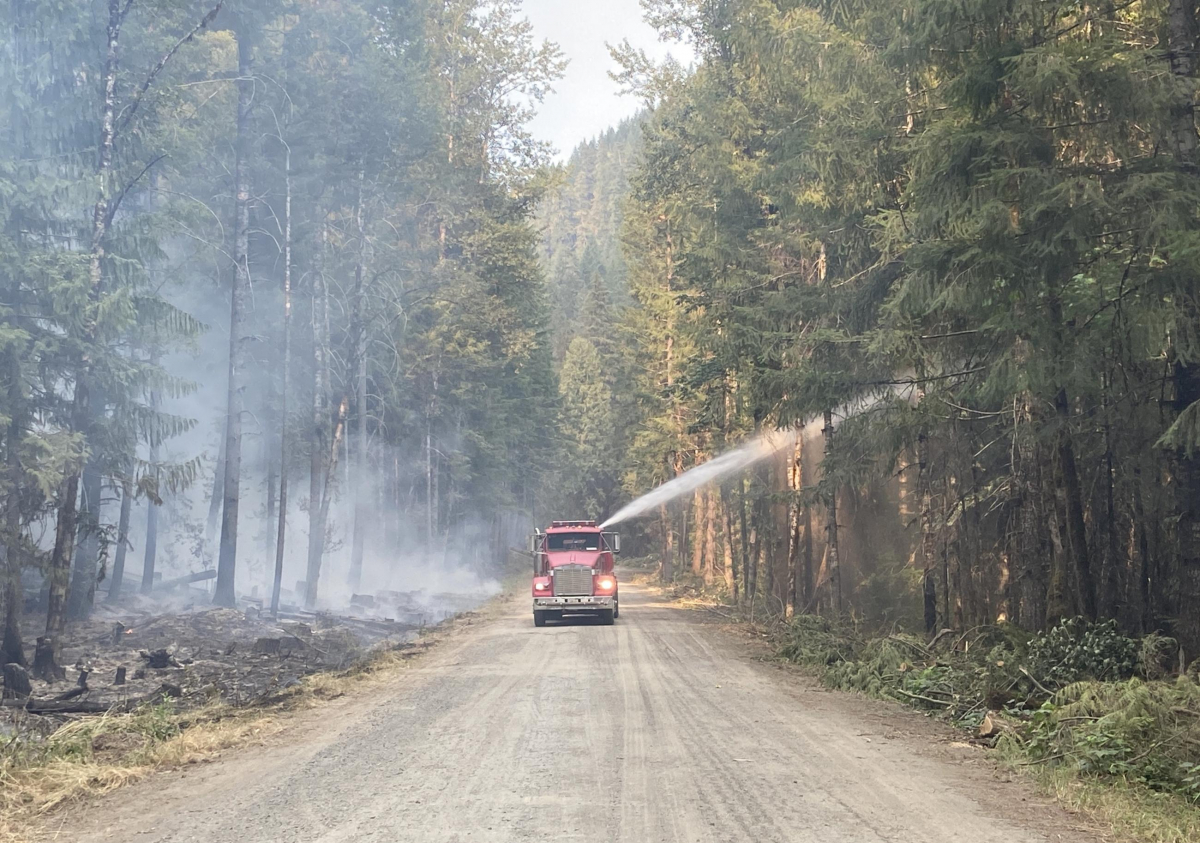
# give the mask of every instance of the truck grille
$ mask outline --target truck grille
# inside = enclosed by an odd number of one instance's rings
[[[554,595],[559,596],[583,596],[592,594],[593,572],[591,567],[580,565],[568,565],[558,567],[553,570],[554,584]]]

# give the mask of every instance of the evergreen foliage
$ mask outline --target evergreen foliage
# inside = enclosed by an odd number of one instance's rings
[[[22,572],[40,568],[50,579],[49,658],[67,613],[85,616],[105,580],[113,546],[126,544],[130,506],[119,524],[108,502],[125,495],[162,510],[170,541],[148,536],[143,591],[153,587],[156,552],[186,571],[221,564],[217,598],[226,603],[271,578],[267,553],[281,536],[292,553],[304,540],[294,503],[290,530],[276,530],[279,496],[291,482],[309,527],[308,602],[358,586],[364,545],[379,560],[401,545],[433,565],[489,563],[529,520],[556,452],[559,398],[550,339],[550,300],[540,266],[533,210],[546,182],[548,152],[525,125],[564,65],[555,45],[537,42],[517,3],[503,0],[359,3],[127,0],[118,3],[24,2],[4,6],[0,82],[9,96],[0,117],[5,152],[0,164],[0,421],[4,444],[0,488],[6,631],[13,631],[23,601]],[[358,573],[329,569],[343,531],[354,534]],[[353,524],[338,523],[338,501],[355,500]],[[21,661],[20,638],[6,635],[4,658]],[[225,382],[230,355],[237,364],[226,407]],[[289,299],[288,344],[283,343],[285,280]],[[36,540],[47,531],[57,535],[53,552]],[[191,511],[209,508],[207,531]]]
[[[729,485],[714,516],[685,500],[659,518],[663,544],[694,552],[714,529],[728,546],[725,563],[769,611],[867,611],[871,620],[962,630],[1000,620],[1031,630],[1049,629],[1065,618],[1110,619],[1125,633],[1162,631],[1178,641],[1187,660],[1200,656],[1200,472],[1192,429],[1197,416],[1197,253],[1196,10],[1193,3],[962,2],[943,0],[728,0],[719,3],[666,0],[646,4],[663,37],[689,42],[701,58],[691,72],[651,67],[629,48],[613,50],[624,66],[619,78],[652,102],[622,224],[631,306],[625,319],[638,375],[636,429],[628,459],[627,494],[640,493],[756,430],[778,428],[803,430],[802,445]]]

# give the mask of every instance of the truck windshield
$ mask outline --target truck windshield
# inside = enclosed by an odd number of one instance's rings
[[[581,550],[592,551],[600,550],[600,533],[555,533],[547,536],[546,547],[547,551]]]

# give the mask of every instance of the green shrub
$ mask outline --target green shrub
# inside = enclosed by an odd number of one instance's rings
[[[1042,685],[1052,690],[1057,690],[1081,681],[1091,679],[1105,681],[1128,679],[1136,674],[1140,663],[1141,647],[1138,641],[1120,633],[1115,620],[1090,624],[1080,617],[1063,621],[1045,633],[1036,636],[1029,642],[1025,665],[1032,676]]]
[[[1058,765],[1069,765],[1082,775],[1120,778],[1155,790],[1179,794],[1194,802],[1200,801],[1200,685],[1186,676],[1173,681],[1145,681],[1137,678],[1119,682],[1087,681],[1069,685],[1041,706],[1032,716],[1022,734],[1024,752],[1034,761]]]

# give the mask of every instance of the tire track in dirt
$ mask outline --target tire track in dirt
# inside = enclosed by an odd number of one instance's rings
[[[523,598],[469,628],[384,687],[385,693],[301,715],[285,743],[229,754],[195,775],[163,774],[48,823],[58,840],[157,843],[439,843],[543,841],[686,843],[741,841],[764,843],[1093,843],[1095,834],[1074,831],[1065,813],[996,778],[975,750],[955,746],[940,727],[894,707],[820,690],[801,675],[752,660],[744,644],[720,629],[708,615],[659,602],[643,589],[623,587],[623,615],[614,627],[584,622],[534,628]]]

